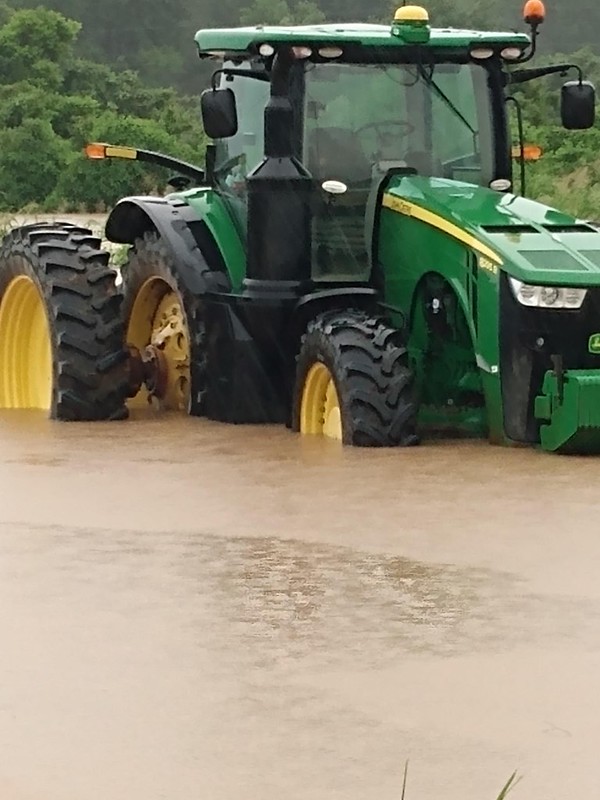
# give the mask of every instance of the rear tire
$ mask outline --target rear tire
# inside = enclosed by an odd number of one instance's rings
[[[0,408],[35,408],[49,411],[51,418],[68,421],[124,419],[127,415],[125,404],[127,380],[121,311],[121,298],[115,283],[116,274],[109,266],[109,254],[101,248],[101,240],[93,235],[91,230],[66,223],[39,223],[21,227],[10,232],[0,245]]]
[[[370,447],[417,445],[416,424],[417,406],[414,397],[412,372],[409,367],[406,348],[399,342],[397,331],[389,327],[380,319],[359,311],[327,311],[309,323],[298,357],[293,409],[293,426],[296,431],[306,434],[316,434],[342,440],[344,444]]]

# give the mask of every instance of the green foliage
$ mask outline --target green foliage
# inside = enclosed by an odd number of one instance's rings
[[[92,140],[129,144],[168,152],[194,162],[202,162],[205,141],[200,126],[196,100],[179,96],[173,89],[149,89],[132,70],[117,72],[74,55],[80,24],[46,8],[12,12],[0,2],[0,210],[7,211],[33,206],[74,210],[104,208],[127,193],[149,191],[164,186],[167,176],[164,170],[123,162],[89,163],[82,155],[83,145]]]
[[[10,15],[0,30],[0,72],[3,82],[12,83],[27,80],[49,89],[55,90],[60,86],[61,70],[71,55],[74,41],[80,28],[80,24],[48,9],[39,8],[20,12]]]
[[[0,210],[16,210],[26,205],[95,209],[110,205],[121,195],[164,187],[166,171],[130,162],[87,163],[80,152],[88,140],[105,140],[163,150],[196,163],[202,163],[205,139],[200,126],[197,95],[210,74],[208,65],[198,62],[192,37],[198,27],[271,24],[317,24],[324,21],[389,21],[400,0],[376,0],[365,7],[363,0],[227,0],[74,0],[0,0]],[[529,195],[584,217],[600,217],[600,130],[565,133],[559,122],[560,75],[517,86],[513,89],[523,106],[527,141],[542,145],[543,160],[527,167]],[[588,78],[600,85],[600,43],[592,33],[600,23],[600,4],[594,0],[575,0],[551,9],[540,36],[541,53],[535,63],[580,62]],[[433,25],[489,29],[521,27],[522,0],[425,0]],[[195,96],[180,95],[183,88]]]
[[[254,0],[251,6],[243,9],[240,15],[240,24],[249,26],[260,24],[280,24],[289,17],[289,8],[286,0]]]
[[[0,130],[0,207],[3,211],[20,209],[32,204],[38,204],[47,196],[48,188],[55,185],[69,156],[69,144],[64,140],[56,136],[49,121],[42,119],[27,119],[17,127]]]
[[[30,9],[42,5],[80,23],[82,28],[77,47],[79,55],[107,63],[113,68],[138,70],[145,83],[156,86],[174,86],[185,91],[194,91],[198,83],[198,67],[193,47],[193,36],[198,27],[217,27],[287,21],[312,23],[322,21],[387,21],[403,0],[375,0],[367,5],[360,0],[225,0],[101,0],[0,0],[0,25],[4,24],[10,6],[19,9]],[[543,52],[572,52],[586,45],[600,55],[600,43],[594,32],[600,27],[600,4],[595,0],[572,0],[568,3],[547,3],[548,17],[541,31],[540,46]],[[433,24],[439,27],[452,26],[475,29],[524,28],[521,17],[523,0],[423,0]]]
[[[515,787],[521,780],[521,776],[517,776],[517,772],[515,770],[512,774],[498,795],[497,800],[505,800],[507,796]]]
[[[311,0],[302,0],[292,9],[285,0],[253,0],[252,5],[242,9],[240,16],[240,24],[249,26],[263,24],[281,25],[304,24],[317,24],[325,21],[326,17],[322,10]]]

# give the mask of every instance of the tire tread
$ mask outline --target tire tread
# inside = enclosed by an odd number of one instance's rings
[[[109,254],[101,248],[101,240],[88,229],[67,223],[34,223],[12,230],[4,239],[0,247],[0,298],[13,277],[25,275],[36,283],[46,306],[53,349],[54,377],[50,414],[52,418],[68,421],[91,421],[123,418],[127,416],[125,401],[127,391],[121,298],[115,282],[116,273],[108,268]]]
[[[322,361],[328,368],[336,383],[342,416],[343,439],[345,444],[372,447],[409,446],[419,443],[416,428],[417,406],[413,390],[414,382],[406,348],[399,340],[399,333],[388,326],[382,318],[372,316],[363,311],[351,310],[332,310],[322,313],[309,323],[300,348],[294,397],[293,426],[298,432],[300,425],[300,411],[304,382],[309,369],[317,361]]]

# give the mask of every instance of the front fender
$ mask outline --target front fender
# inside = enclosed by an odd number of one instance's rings
[[[359,309],[371,312],[375,315],[380,315],[382,311],[379,301],[379,294],[375,289],[364,286],[331,288],[313,292],[300,298],[293,309],[291,320],[293,336],[299,338],[305,330],[308,322],[322,312],[332,309]]]
[[[194,295],[230,290],[230,283],[227,275],[222,268],[222,263],[209,265],[204,253],[199,245],[190,225],[202,221],[190,206],[180,198],[168,198],[152,196],[126,197],[118,202],[110,214],[106,224],[106,238],[112,242],[132,245],[148,231],[155,230],[170,249],[173,261],[187,288]]]

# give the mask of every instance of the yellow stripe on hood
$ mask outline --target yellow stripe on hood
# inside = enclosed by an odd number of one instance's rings
[[[401,214],[412,217],[440,230],[474,250],[485,256],[498,265],[502,265],[502,259],[490,248],[476,238],[442,217],[424,208],[406,200],[387,193],[383,198],[383,206]]]

